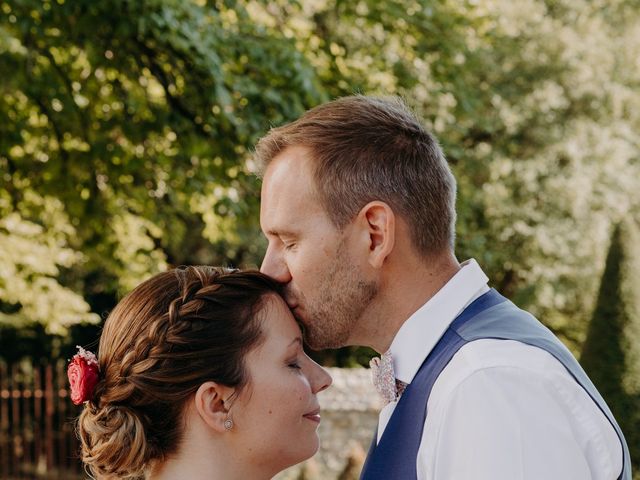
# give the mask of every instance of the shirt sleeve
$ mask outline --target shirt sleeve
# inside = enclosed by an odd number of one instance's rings
[[[607,444],[612,438],[602,434],[602,418],[594,418],[596,406],[573,380],[566,375],[551,373],[541,374],[511,367],[495,367],[476,371],[460,382],[438,411],[433,412],[439,424],[431,464],[426,469],[431,473],[426,477],[435,480],[563,480],[570,479],[593,480],[616,479],[619,472],[611,460]]]

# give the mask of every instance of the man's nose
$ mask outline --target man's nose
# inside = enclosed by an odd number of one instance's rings
[[[270,246],[268,248],[260,268],[261,272],[271,277],[281,283],[289,283],[291,280],[291,275],[287,265],[283,258]]]

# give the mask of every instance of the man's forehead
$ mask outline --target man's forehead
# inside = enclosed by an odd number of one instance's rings
[[[300,145],[287,147],[275,156],[267,167],[264,176],[264,181],[268,183],[279,183],[291,179],[295,179],[297,183],[303,183],[303,186],[311,189],[313,188],[312,175],[313,162],[310,150],[306,147]]]
[[[306,156],[308,152],[304,147],[289,147],[274,158],[266,170],[264,175],[261,196],[261,220],[266,234],[270,230],[282,230],[295,219],[303,219],[322,210],[322,206],[317,195],[309,162]]]
[[[302,192],[298,195],[291,191],[275,190],[265,195],[263,188],[263,193],[260,216],[261,228],[266,235],[277,236],[295,236],[310,218],[310,214],[316,216],[316,207],[313,203],[311,196]]]

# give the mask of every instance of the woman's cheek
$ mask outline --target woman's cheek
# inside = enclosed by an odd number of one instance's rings
[[[301,377],[296,384],[296,388],[295,393],[299,402],[304,403],[308,403],[309,397],[311,393],[311,389],[310,389],[307,381]]]

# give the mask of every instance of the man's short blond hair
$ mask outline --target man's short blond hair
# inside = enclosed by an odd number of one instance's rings
[[[455,207],[456,183],[437,140],[422,126],[416,117],[399,97],[384,98],[356,95],[341,98],[314,108],[292,123],[272,129],[257,143],[255,157],[263,172],[275,157],[289,147],[302,146],[310,150],[314,164],[314,181],[325,210],[336,227],[341,229],[348,224],[367,203],[376,200],[386,202],[410,227],[412,242],[418,252],[427,257],[453,247],[455,238]]]

